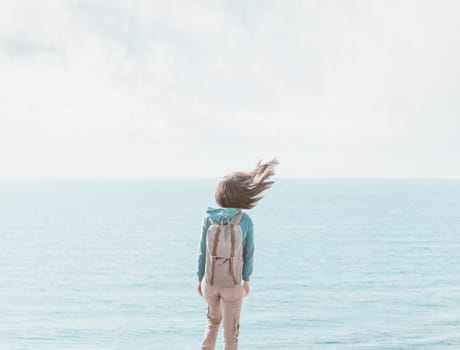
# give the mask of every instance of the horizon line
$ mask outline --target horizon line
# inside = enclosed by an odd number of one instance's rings
[[[0,175],[0,179],[178,179],[176,180],[185,179],[218,179],[224,176],[211,176],[191,175],[187,176],[165,175]],[[275,175],[274,178],[284,180],[460,180],[460,176],[378,176],[279,176]]]

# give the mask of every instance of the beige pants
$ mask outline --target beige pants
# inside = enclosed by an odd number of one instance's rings
[[[219,327],[220,323],[223,317],[223,341],[225,350],[237,350],[238,346],[239,324],[241,307],[243,295],[242,285],[238,285],[234,287],[221,287],[211,286],[203,282],[202,287],[203,296],[207,303],[208,307],[207,320],[207,324],[204,337],[202,344],[202,350],[214,350]]]

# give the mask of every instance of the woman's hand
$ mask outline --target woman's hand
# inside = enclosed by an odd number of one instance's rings
[[[201,282],[198,282],[197,290],[200,296],[203,296],[201,286]]]
[[[249,282],[248,281],[244,281],[243,286],[243,297],[245,297],[249,294],[250,290]]]

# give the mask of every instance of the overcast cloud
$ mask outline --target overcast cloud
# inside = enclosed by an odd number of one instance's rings
[[[149,1],[76,0],[34,1],[0,1],[0,175],[141,176],[220,176],[228,171],[249,168],[261,158],[280,157],[279,176],[338,177],[460,177],[460,40],[459,1]]]

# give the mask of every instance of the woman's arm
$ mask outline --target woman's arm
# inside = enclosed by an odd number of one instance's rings
[[[253,271],[254,249],[254,234],[253,223],[250,217],[247,216],[248,221],[247,232],[246,238],[243,251],[243,279],[245,282],[249,282],[250,276]]]
[[[197,274],[198,280],[200,283],[204,275],[205,266],[206,254],[206,238],[207,232],[209,225],[208,219],[206,216],[203,220],[202,224],[201,237],[199,245],[198,262],[198,267]]]

